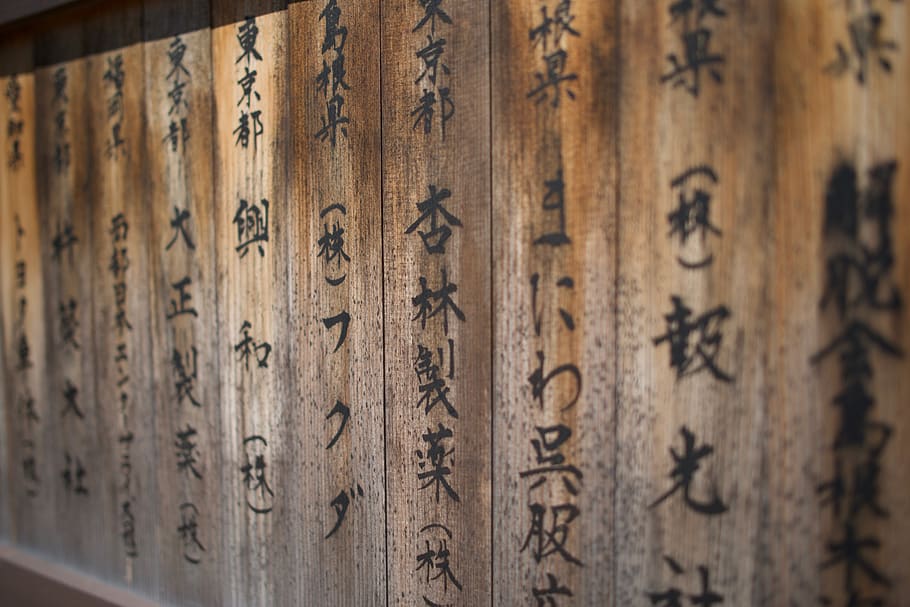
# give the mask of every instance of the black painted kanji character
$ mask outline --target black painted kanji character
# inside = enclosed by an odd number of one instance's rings
[[[538,488],[546,482],[546,476],[552,474],[559,474],[566,488],[573,496],[578,494],[576,483],[580,483],[583,477],[582,472],[572,464],[567,464],[565,456],[560,452],[560,448],[568,441],[572,433],[570,428],[562,424],[546,427],[535,426],[539,437],[532,439],[531,443],[535,450],[537,467],[519,472],[520,478],[539,477],[531,486],[529,491]]]
[[[670,343],[670,366],[676,370],[677,379],[707,370],[717,379],[724,382],[732,382],[733,378],[717,365],[716,359],[720,352],[722,337],[720,324],[732,314],[726,306],[718,306],[691,320],[693,312],[685,304],[682,298],[675,295],[671,298],[674,310],[665,316],[667,324],[667,333],[653,339],[655,347],[666,341]],[[689,343],[695,333],[698,339],[694,346]]]
[[[420,490],[433,486],[435,490],[435,497],[437,504],[440,499],[440,489],[443,489],[450,499],[456,502],[460,502],[460,497],[450,484],[447,478],[453,473],[447,462],[454,451],[454,447],[447,450],[443,442],[453,438],[452,430],[439,423],[435,432],[430,429],[420,437],[427,445],[426,449],[415,451],[418,458],[418,467],[421,471],[417,475],[418,480],[426,482],[421,486]]]
[[[670,473],[670,478],[676,482],[672,487],[648,507],[653,509],[678,491],[682,489],[685,502],[693,511],[706,515],[719,515],[728,510],[728,506],[724,504],[719,496],[716,488],[713,489],[713,495],[709,501],[700,501],[691,496],[691,486],[696,473],[700,468],[699,461],[712,454],[714,450],[713,446],[706,444],[696,447],[696,436],[685,425],[679,430],[684,440],[684,450],[681,455],[673,446],[670,450],[674,462],[674,466]]]
[[[446,269],[441,269],[441,276],[442,284],[438,290],[433,290],[428,287],[427,279],[421,275],[419,281],[422,291],[412,298],[412,304],[417,310],[412,320],[420,320],[422,329],[426,329],[426,321],[441,313],[443,321],[444,334],[448,336],[448,313],[450,309],[457,319],[464,322],[466,318],[461,309],[457,306],[452,297],[457,290],[457,284],[448,282]]]
[[[520,550],[522,552],[531,546],[532,555],[537,563],[553,555],[558,555],[568,562],[577,566],[583,566],[582,562],[569,552],[566,546],[570,530],[570,525],[580,514],[580,510],[573,504],[566,503],[550,507],[549,512],[552,518],[550,528],[546,528],[545,521],[548,510],[544,505],[538,503],[528,504],[531,512],[531,526],[524,542]]]
[[[451,197],[451,191],[446,188],[439,188],[431,183],[428,187],[429,193],[428,198],[416,204],[417,209],[421,215],[406,229],[405,234],[412,234],[416,229],[426,249],[429,254],[445,254],[445,244],[452,234],[451,226],[462,227],[462,221],[443,206],[443,201]],[[420,229],[425,223],[429,223],[427,231]]]
[[[197,430],[188,424],[185,430],[177,430],[175,446],[177,450],[177,470],[186,473],[191,474],[198,479],[202,479],[202,476],[196,467],[197,445],[192,439],[197,435]]]

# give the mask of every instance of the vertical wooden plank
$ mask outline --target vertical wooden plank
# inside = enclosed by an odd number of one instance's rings
[[[774,433],[773,449],[783,465],[771,467],[774,494],[782,496],[771,509],[772,534],[781,539],[780,558],[769,581],[790,604],[820,603],[835,606],[869,604],[904,604],[910,590],[910,524],[903,515],[910,507],[907,435],[910,427],[906,412],[910,334],[906,308],[910,283],[910,141],[906,136],[910,120],[906,101],[910,84],[907,35],[910,13],[905,5],[891,2],[839,3],[778,3],[775,72],[777,146],[773,228],[777,238],[772,333],[775,372],[771,416]]]
[[[15,291],[15,262],[13,218],[13,207],[5,183],[8,170],[7,161],[0,164],[0,173],[4,178],[4,182],[0,186],[0,229],[2,233],[0,240],[0,283],[3,289],[3,296],[0,300],[0,319],[3,323],[2,337],[3,363],[3,378],[4,424],[9,427],[9,439],[17,435],[17,420],[14,407],[9,404],[15,399],[16,385],[12,362],[15,358],[15,339],[6,335],[12,330],[11,314],[15,301],[11,294]],[[13,493],[22,490],[16,485],[17,475],[13,470],[18,454],[17,446],[10,440],[3,443],[3,453],[10,466],[7,470],[9,484],[4,486],[4,501],[9,510],[10,538],[15,543],[16,535],[15,499]],[[6,121],[9,111],[8,102],[5,97],[0,105],[0,120]],[[8,80],[13,74],[15,69],[6,69],[3,74],[3,89],[5,92]],[[0,56],[9,56],[11,52],[8,46],[2,46],[0,50]],[[4,150],[6,147],[6,136],[4,136]]]
[[[321,0],[289,4],[289,69],[291,137],[289,164],[289,200],[298,210],[290,229],[292,331],[291,368],[296,374],[297,390],[291,420],[299,446],[291,453],[299,481],[290,487],[297,505],[292,527],[297,560],[304,564],[290,600],[294,604],[386,605],[385,525],[384,441],[383,428],[382,231],[380,197],[379,1]]]
[[[0,396],[0,441],[0,487],[2,491],[0,498],[0,541],[7,542],[12,540],[14,528],[12,517],[12,493],[14,489],[12,482],[11,466],[12,452],[12,433],[10,429],[13,421],[13,411],[9,404],[13,381],[7,375],[7,343],[5,334],[6,328],[6,304],[0,299]],[[6,261],[7,247],[0,243],[0,285],[5,293],[13,288],[10,281],[11,273]],[[5,193],[0,192],[0,219],[4,226],[8,220]]]
[[[12,392],[12,378],[7,376],[7,353],[8,343],[6,339],[7,324],[6,323],[7,305],[5,296],[0,302],[0,396],[0,441],[0,487],[2,491],[0,498],[0,541],[12,541],[15,527],[12,516],[12,494],[14,489],[11,465],[14,450],[12,446],[14,411],[9,404]],[[12,267],[7,263],[6,228],[0,227],[3,232],[4,241],[0,245],[0,285],[4,294],[12,290]],[[7,226],[9,219],[5,190],[0,190],[0,226]]]
[[[491,391],[490,314],[489,3],[423,2],[416,0],[394,0],[382,4],[383,241],[384,277],[386,442],[388,542],[388,600],[390,604],[479,605],[488,601],[491,593],[490,454]]]
[[[220,368],[223,451],[224,538],[222,543],[226,604],[264,604],[280,600],[281,593],[289,591],[283,581],[297,577],[286,530],[298,505],[291,501],[290,484],[297,482],[298,471],[291,471],[289,453],[296,441],[292,428],[287,428],[287,406],[293,407],[289,387],[288,277],[287,232],[296,211],[286,198],[287,92],[287,14],[284,2],[238,2],[221,0],[213,2],[212,52],[214,93],[216,292],[220,319],[217,338],[224,358]]]
[[[46,24],[36,45],[36,58],[39,64],[35,91],[40,114],[38,137],[39,171],[38,187],[42,221],[46,235],[42,249],[45,268],[45,309],[48,335],[47,360],[48,408],[54,439],[46,451],[56,495],[55,524],[61,559],[74,566],[89,570],[100,565],[102,543],[97,538],[116,532],[104,527],[100,516],[102,473],[96,468],[101,459],[98,437],[99,409],[95,388],[95,337],[93,313],[94,280],[93,269],[92,195],[89,186],[92,131],[89,122],[88,60],[84,57],[84,13],[69,12]]]
[[[76,533],[61,521],[67,516],[80,521],[89,508],[85,495],[75,493],[75,483],[68,484],[62,475],[66,468],[66,457],[82,457],[74,443],[86,431],[85,408],[91,401],[94,379],[91,373],[91,283],[89,213],[76,205],[76,163],[84,164],[84,158],[73,159],[73,135],[79,132],[75,121],[80,115],[84,99],[77,84],[84,65],[72,59],[79,50],[80,27],[56,23],[48,25],[35,40],[36,156],[36,181],[41,228],[43,233],[41,252],[44,292],[43,312],[46,319],[46,370],[48,439],[43,456],[48,460],[49,490],[53,509],[51,530],[54,534],[53,555],[64,558],[74,556],[70,541]]]
[[[88,98],[87,123],[91,132],[88,188],[92,198],[92,258],[95,376],[98,425],[97,449],[84,462],[87,480],[98,493],[97,511],[104,525],[95,541],[102,545],[101,562],[94,564],[97,575],[150,592],[157,592],[159,553],[156,538],[156,475],[155,404],[152,399],[149,311],[147,296],[149,214],[145,196],[144,64],[141,31],[141,3],[131,2],[108,8],[84,22],[88,60],[84,85]]]
[[[614,421],[614,313],[616,173],[615,160],[617,15],[611,2],[560,2],[535,1],[494,3],[492,66],[493,105],[494,359],[494,604],[608,605],[612,603]]]
[[[222,467],[220,390],[218,380],[219,360],[230,358],[216,340],[218,320],[215,292],[215,225],[213,219],[212,66],[209,2],[195,2],[187,6],[164,0],[147,0],[143,5],[145,111],[148,127],[146,142],[147,198],[151,215],[150,234],[149,321],[151,327],[156,411],[158,502],[157,541],[161,549],[163,596],[171,601],[196,604],[221,604]]]
[[[9,383],[6,377],[6,359],[5,348],[0,348],[0,394],[4,395],[0,404],[0,439],[3,445],[0,449],[0,486],[4,492],[0,496],[0,542],[5,543],[10,541],[13,527],[11,513],[11,495],[13,487],[11,483],[9,448],[11,443],[11,435],[8,429],[9,425],[8,420],[9,412],[7,392],[9,388]],[[0,305],[0,344],[5,345],[5,325],[2,305]],[[0,247],[0,267],[4,263],[3,252]],[[6,289],[7,285],[3,281],[4,276],[0,273],[0,283]]]
[[[11,506],[15,522],[14,537],[16,542],[44,550],[53,542],[53,476],[45,453],[50,419],[47,407],[44,298],[41,251],[42,231],[37,199],[35,140],[36,125],[34,64],[32,39],[22,35],[12,35],[6,42],[0,62],[6,72],[0,80],[0,88],[3,92],[0,122],[3,126],[3,150],[0,159],[0,182],[3,188],[3,259],[9,266],[3,298],[6,344],[8,421],[12,440],[10,444]]]
[[[768,355],[768,253],[772,134],[771,60],[773,8],[764,2],[676,3],[671,1],[647,4],[622,1],[620,161],[619,385],[617,497],[617,599],[620,604],[642,603],[676,589],[689,596],[722,595],[724,604],[755,604],[764,591],[755,581],[766,535],[767,466],[766,363]]]

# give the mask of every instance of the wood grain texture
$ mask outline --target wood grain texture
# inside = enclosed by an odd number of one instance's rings
[[[410,605],[428,600],[434,604],[477,605],[487,602],[491,593],[490,464],[491,381],[490,348],[490,284],[489,29],[488,2],[446,3],[441,7],[448,20],[432,13],[433,3],[397,0],[381,4],[382,112],[386,442],[389,604]],[[433,83],[418,52],[446,40]],[[424,212],[419,203],[431,199],[434,189],[444,207],[460,225],[440,213],[418,222]],[[428,130],[418,108],[427,92],[435,95],[437,105]],[[429,387],[435,378],[444,382],[455,418]],[[419,556],[448,550],[448,564],[461,589],[437,566],[446,564],[442,555],[428,563]],[[448,226],[452,234],[446,241],[433,229]],[[422,312],[419,296],[434,293]],[[443,137],[443,113],[450,115]],[[446,284],[458,287],[444,297]],[[445,300],[449,296],[464,318]],[[444,103],[445,88],[453,105]],[[426,246],[421,232],[429,235]],[[441,484],[449,483],[452,494]]]
[[[752,604],[764,590],[755,583],[766,545],[767,451],[767,372],[769,316],[769,225],[772,135],[771,59],[773,12],[766,2],[724,3],[722,14],[690,12],[673,18],[670,1],[647,5],[623,1],[619,137],[621,201],[619,207],[619,395],[617,429],[617,550],[617,601],[623,605],[675,587],[690,595],[704,592],[698,567],[706,567],[710,587],[732,605]],[[684,35],[700,28],[711,32],[706,54],[724,59],[681,74],[681,82],[673,76],[672,56],[685,65]],[[693,450],[709,444],[714,450],[700,459],[690,487],[671,492],[680,479],[670,450],[685,458],[684,429],[694,435]],[[674,228],[673,213],[703,194],[710,198],[701,224],[687,219],[688,239]],[[674,297],[691,312],[687,318],[675,317]],[[671,339],[679,339],[683,348],[674,354]],[[683,571],[676,572],[665,558],[673,559]]]
[[[117,11],[102,11],[84,23],[87,60],[85,80],[87,139],[89,143],[88,191],[91,198],[91,235],[95,384],[94,410],[85,414],[97,418],[96,443],[82,461],[94,513],[101,520],[94,542],[100,546],[94,570],[103,578],[154,593],[159,586],[160,553],[156,539],[158,519],[154,497],[158,494],[155,463],[157,459],[155,430],[157,411],[152,397],[151,330],[147,294],[149,223],[145,170],[144,65],[141,32],[141,3],[121,3]]]
[[[76,567],[88,568],[88,562],[97,563],[101,544],[95,540],[110,529],[102,530],[105,523],[98,514],[100,479],[97,475],[87,476],[82,484],[89,493],[77,492],[76,472],[79,466],[96,465],[98,454],[98,408],[95,385],[94,317],[92,194],[89,189],[91,148],[89,119],[88,61],[83,55],[85,30],[81,20],[66,23],[56,22],[45,31],[36,46],[36,102],[41,119],[38,125],[39,180],[38,188],[44,235],[42,250],[45,270],[45,309],[48,337],[48,404],[56,434],[53,446],[46,455],[51,459],[51,478],[55,487],[55,525],[60,558]],[[68,469],[71,481],[68,485],[63,475]]]
[[[612,604],[613,584],[614,356],[613,348],[616,208],[615,123],[617,17],[611,3],[579,2],[572,4],[564,22],[572,31],[551,29],[543,38],[531,35],[546,15],[554,17],[558,2],[503,2],[495,3],[492,15],[493,153],[494,448],[494,605],[510,605],[552,600],[569,605]],[[546,56],[565,53],[564,75],[576,78],[532,94],[540,82],[534,74],[547,74]],[[556,468],[547,473],[523,475],[528,470]],[[560,587],[573,594],[541,594]],[[572,364],[579,376],[557,370]],[[574,466],[579,475],[558,468]]]
[[[769,448],[776,463],[771,469],[771,531],[777,560],[765,585],[777,588],[780,596],[764,604],[806,604],[826,595],[835,606],[848,605],[844,560],[823,569],[822,563],[834,557],[827,544],[844,540],[846,512],[836,515],[819,487],[837,477],[837,439],[843,412],[833,401],[845,388],[840,357],[843,349],[814,365],[810,359],[845,331],[851,319],[862,322],[902,349],[903,357],[897,358],[865,342],[873,375],[864,385],[875,406],[847,425],[867,434],[868,445],[877,442],[874,423],[886,423],[893,431],[879,459],[880,473],[870,486],[878,488],[877,503],[889,514],[885,518],[864,507],[854,522],[858,537],[880,541],[880,549],[863,549],[862,558],[890,581],[890,588],[873,582],[865,571],[856,570],[857,598],[881,597],[887,604],[904,605],[910,592],[910,560],[907,553],[910,528],[903,514],[909,510],[907,433],[908,349],[907,290],[910,279],[910,201],[910,141],[906,136],[910,115],[907,106],[910,78],[907,39],[910,12],[904,4],[872,3],[883,19],[880,41],[894,41],[897,49],[871,53],[862,84],[849,38],[850,23],[860,23],[866,8],[825,2],[793,3],[781,2],[777,4],[775,68],[775,191],[771,229],[777,241],[772,312],[773,392],[770,423],[773,441]],[[825,230],[827,198],[832,177],[840,166],[856,170],[858,192],[868,192],[873,183],[871,168],[896,161],[892,184],[893,217],[889,223],[894,265],[883,274],[878,292],[883,297],[895,286],[904,300],[899,310],[869,309],[870,290],[860,289],[858,301],[841,317],[832,301],[822,304],[831,282],[826,263],[837,253],[857,254],[835,230]],[[845,497],[854,496],[853,469],[863,462],[862,450],[855,447],[840,452],[848,480]],[[873,253],[881,243],[870,216],[860,216],[861,239]],[[850,68],[837,77],[828,69],[836,60],[838,43],[850,52]],[[849,272],[851,294],[857,294],[854,271]],[[877,61],[879,56],[890,61],[890,72]]]
[[[44,299],[42,303],[47,337],[46,350],[47,419],[49,442],[45,455],[50,461],[48,467],[48,505],[53,509],[50,528],[55,537],[49,551],[60,558],[73,557],[69,547],[75,535],[61,522],[69,510],[75,519],[86,512],[84,498],[71,504],[61,472],[65,467],[65,456],[76,451],[71,445],[84,423],[66,407],[66,395],[71,386],[86,386],[77,397],[83,403],[90,401],[94,384],[91,363],[91,280],[81,280],[91,275],[90,256],[84,253],[90,248],[89,213],[76,205],[77,199],[84,205],[88,200],[76,192],[76,164],[73,160],[73,134],[79,130],[73,122],[80,117],[84,102],[70,78],[79,81],[84,63],[61,61],[61,49],[79,45],[81,30],[71,27],[54,27],[52,35],[38,39],[35,46],[36,160],[36,186],[42,234],[41,260],[43,269]],[[78,161],[84,168],[84,158]]]
[[[658,2],[566,0],[471,2],[411,0],[132,0],[120,4],[93,0],[0,41],[0,536],[47,564],[64,564],[90,576],[96,588],[126,587],[164,605],[645,605],[670,601],[674,587],[685,605],[709,588],[730,605],[903,605],[910,590],[907,418],[910,272],[909,7],[891,0]],[[62,599],[0,549],[0,604],[38,584],[29,600],[83,601],[83,585]],[[853,322],[882,336],[815,360]],[[35,452],[39,495],[30,499],[23,464]],[[690,330],[672,349],[675,296]],[[705,453],[682,470],[685,430]],[[851,383],[842,365],[855,360],[871,365]],[[842,311],[831,297],[843,278],[849,293]],[[26,387],[41,423],[25,422]],[[842,551],[851,531],[863,542],[853,555]],[[32,367],[17,369],[24,334]],[[187,238],[171,223],[185,209]],[[117,332],[119,309],[133,329]],[[129,228],[121,233],[112,220],[121,212]],[[9,165],[14,140],[23,162]],[[14,87],[22,110],[9,111]]]
[[[10,473],[10,453],[11,435],[9,431],[8,412],[9,407],[7,398],[8,382],[6,378],[6,358],[5,349],[0,348],[0,386],[0,392],[4,397],[0,403],[0,439],[3,445],[0,449],[0,487],[4,488],[0,499],[0,540],[9,542],[14,528],[11,511],[11,492],[12,488]],[[5,324],[2,311],[3,306],[0,306],[0,344],[5,345]],[[0,255],[0,267],[3,263],[3,259]],[[0,281],[5,277],[0,274]],[[2,283],[6,289],[6,283]]]
[[[296,505],[289,487],[298,480],[289,455],[295,443],[287,425],[291,383],[287,368],[291,347],[288,328],[288,228],[295,212],[286,197],[287,95],[287,13],[284,3],[215,1],[212,5],[213,23],[212,40],[215,164],[214,210],[218,315],[218,339],[223,357],[220,367],[222,430],[222,502],[224,603],[230,606],[282,602],[282,593],[290,590],[282,581],[296,577],[297,563],[287,557],[292,548],[286,529]],[[238,144],[237,130],[242,112],[247,112],[253,130],[252,112],[260,112],[261,132],[257,139],[251,132],[247,147]],[[238,82],[248,76],[246,70],[257,72],[249,107]],[[242,49],[240,39],[256,31],[255,51]],[[267,200],[268,237],[243,248],[243,244],[265,234],[265,205]],[[252,207],[259,209],[259,220],[254,219]],[[244,200],[248,208],[238,216]],[[249,464],[249,478],[241,469]]]
[[[291,365],[296,386],[290,425],[294,430],[296,448],[289,453],[299,480],[290,487],[296,507],[290,517],[296,561],[307,564],[300,569],[291,602],[344,605],[385,605],[385,507],[383,411],[382,248],[380,182],[379,2],[342,0],[334,4],[319,0],[289,4],[289,88],[290,152],[288,162],[288,200],[295,210],[289,228],[292,336]],[[342,109],[336,117],[348,119],[333,133],[322,128],[331,122],[327,107]],[[324,321],[345,313],[350,319],[342,342],[342,324],[327,327]],[[338,499],[348,500],[342,519],[334,504]],[[328,67],[324,92],[316,79]],[[340,11],[336,22],[332,16],[332,5]]]
[[[223,563],[222,472],[226,466],[221,449],[222,415],[219,376],[220,362],[232,359],[217,340],[218,312],[216,297],[212,119],[213,105],[210,14],[208,2],[197,2],[186,8],[161,0],[148,0],[143,5],[145,113],[147,120],[146,155],[147,199],[151,217],[150,231],[149,320],[152,336],[157,452],[158,503],[157,542],[161,548],[162,576],[168,581],[159,594],[168,601],[200,605],[221,604]]]
[[[7,41],[0,52],[8,73],[0,81],[3,98],[0,104],[0,121],[5,125],[0,173],[2,204],[2,258],[7,266],[4,271],[3,307],[5,363],[7,420],[11,440],[8,444],[11,516],[15,522],[13,537],[18,541],[48,550],[52,542],[53,501],[51,468],[47,457],[49,432],[48,394],[43,377],[47,370],[45,354],[45,326],[41,247],[42,235],[36,186],[35,125],[37,118],[35,107],[35,82],[33,68],[33,43],[30,38],[15,36]]]

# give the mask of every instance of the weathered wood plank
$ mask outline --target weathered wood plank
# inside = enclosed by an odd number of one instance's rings
[[[289,202],[297,209],[289,228],[292,334],[291,367],[297,387],[291,422],[298,447],[288,453],[300,480],[290,488],[296,508],[292,520],[296,558],[304,563],[291,602],[336,605],[386,605],[383,401],[382,254],[379,62],[379,1],[319,0],[289,4],[290,110]]]
[[[0,159],[0,178],[2,202],[2,258],[6,265],[2,300],[5,342],[7,422],[11,439],[8,446],[11,515],[16,524],[11,534],[17,542],[47,548],[53,541],[53,478],[47,457],[50,414],[47,407],[48,395],[44,378],[46,373],[44,297],[41,250],[42,234],[36,187],[35,133],[36,129],[35,86],[32,39],[15,35],[6,41],[0,55],[5,71],[0,83],[3,96],[0,106],[0,122],[4,125],[2,155]]]
[[[5,348],[0,348],[0,392],[4,397],[0,403],[0,438],[3,442],[3,446],[0,450],[0,486],[3,490],[0,500],[0,541],[10,542],[14,526],[11,514],[11,497],[12,489],[9,462],[9,446],[11,442],[8,419],[8,400],[6,396],[8,388],[8,381],[6,377],[6,359]],[[3,306],[0,306],[0,344],[5,345],[5,325],[3,313]],[[0,267],[3,263],[2,249],[0,249]],[[3,281],[4,276],[0,274],[0,284],[6,285]]]
[[[614,425],[614,315],[616,172],[616,15],[611,2],[495,2],[492,16],[494,305],[494,605],[507,605],[554,601],[568,605],[612,604]],[[556,60],[563,80],[549,80],[548,62]]]
[[[101,522],[98,536],[86,539],[101,545],[99,558],[91,560],[94,572],[101,577],[151,592],[157,592],[160,557],[157,537],[155,404],[152,399],[149,306],[147,296],[149,211],[145,195],[144,63],[141,30],[141,3],[129,2],[103,10],[84,22],[87,64],[83,86],[87,96],[86,119],[90,149],[87,186],[91,199],[91,239],[95,376],[95,411],[87,410],[85,415],[97,417],[97,442],[83,460],[89,497]]]
[[[35,48],[38,67],[36,89],[37,104],[42,118],[38,125],[39,200],[45,237],[42,248],[45,271],[45,310],[48,331],[47,364],[48,408],[54,428],[54,441],[45,455],[51,462],[50,474],[55,486],[55,526],[60,558],[74,566],[88,569],[99,561],[101,545],[97,538],[114,532],[101,526],[105,523],[98,514],[100,479],[98,472],[88,473],[89,466],[96,465],[98,442],[98,409],[95,387],[95,365],[93,303],[94,290],[93,273],[92,195],[89,186],[90,179],[91,135],[87,76],[88,62],[84,55],[84,24],[78,19],[67,20],[54,20],[42,33]],[[81,467],[85,476],[77,475]]]
[[[616,546],[618,604],[641,603],[674,587],[694,597],[710,590],[724,596],[724,604],[747,605],[771,589],[758,587],[755,576],[768,538],[764,510],[769,488],[763,472],[769,464],[766,376],[770,265],[768,255],[773,106],[771,73],[773,9],[766,2],[706,3],[621,2],[622,28],[619,147],[620,161],[618,336],[619,376],[617,434]],[[698,52],[687,52],[687,45],[698,45]]]
[[[295,442],[294,429],[287,426],[288,408],[292,408],[288,362],[292,346],[288,329],[288,227],[296,211],[286,198],[287,92],[287,14],[284,2],[250,2],[214,1],[213,8],[212,50],[214,101],[216,293],[219,317],[217,340],[223,357],[220,366],[223,465],[221,481],[224,500],[222,552],[225,605],[281,603],[283,593],[291,591],[285,581],[294,578],[302,565],[290,557],[292,545],[286,532],[296,508],[290,488],[300,473],[290,467]]]
[[[490,456],[491,391],[490,307],[489,3],[424,3],[413,0],[397,0],[382,3],[383,255],[384,262],[385,376],[389,604],[479,605],[489,601],[491,591]]]
[[[910,390],[907,351],[910,339],[906,308],[910,278],[910,154],[908,94],[910,79],[907,33],[910,29],[910,12],[905,5],[890,2],[840,3],[777,3],[775,69],[775,177],[771,229],[777,242],[771,342],[774,367],[771,418],[775,465],[771,467],[771,535],[780,540],[774,547],[775,565],[767,585],[776,588],[791,605],[827,600],[832,607],[853,604],[902,604],[910,592],[910,525],[903,514],[910,508],[906,402]],[[880,542],[880,547],[861,546],[854,554],[839,552],[835,545],[851,538]],[[865,327],[902,352],[899,356],[850,326]],[[846,365],[851,359],[855,365],[869,364],[870,376],[848,370]],[[865,61],[857,54],[856,40],[869,42]],[[873,25],[873,11],[882,21]],[[900,293],[899,307],[891,298]]]
[[[217,340],[218,314],[215,289],[215,231],[213,198],[212,81],[210,3],[197,1],[188,7],[163,0],[146,0],[143,7],[145,111],[148,127],[146,142],[146,194],[151,215],[150,233],[149,322],[151,327],[156,411],[158,503],[157,541],[161,549],[162,577],[168,581],[160,593],[169,601],[194,604],[222,604],[222,476],[223,472],[221,400],[218,379],[221,360],[231,360]]]
[[[91,273],[89,215],[86,209],[77,207],[76,200],[84,204],[87,200],[76,191],[76,165],[73,158],[73,136],[81,131],[74,122],[79,119],[85,100],[71,79],[79,80],[85,62],[66,61],[67,53],[79,45],[81,29],[57,24],[35,41],[35,48],[36,143],[37,192],[42,234],[41,256],[43,269],[44,299],[42,303],[47,335],[45,384],[47,388],[46,420],[49,427],[44,457],[48,459],[48,504],[53,510],[50,528],[55,537],[50,552],[61,558],[73,557],[72,544],[74,533],[63,521],[69,514],[77,521],[88,512],[88,505],[84,497],[71,502],[72,488],[68,489],[60,473],[66,469],[66,456],[75,453],[74,442],[84,434],[85,422],[66,404],[69,397],[84,414],[82,403],[91,402],[94,383],[91,364]],[[85,167],[84,157],[76,161]]]

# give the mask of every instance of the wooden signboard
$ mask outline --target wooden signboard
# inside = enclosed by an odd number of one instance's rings
[[[0,121],[4,126],[2,160],[0,164],[0,219],[3,268],[2,313],[5,357],[3,398],[6,404],[7,435],[4,439],[9,467],[7,473],[11,522],[10,536],[16,541],[49,550],[53,541],[53,532],[49,526],[54,519],[50,474],[49,418],[53,415],[47,408],[48,391],[42,376],[46,374],[44,296],[39,213],[36,186],[35,123],[35,83],[32,39],[16,36],[3,49],[2,60],[5,70],[0,82],[4,96],[0,106]]]
[[[803,605],[885,607],[910,601],[910,422],[907,418],[910,274],[910,6],[895,0],[657,0],[189,0],[89,0],[11,23],[58,0],[0,8],[0,603],[22,605],[637,606]]]
[[[84,89],[86,96],[85,118],[88,160],[87,192],[90,197],[93,331],[90,349],[94,360],[95,453],[81,462],[95,520],[99,522],[97,548],[103,577],[149,591],[158,587],[160,560],[158,556],[154,433],[155,403],[152,397],[149,303],[147,298],[149,209],[144,198],[146,121],[143,49],[141,34],[141,3],[125,3],[117,13],[100,13],[84,23],[86,61]]]
[[[383,3],[381,12],[383,229],[388,577],[388,604],[480,604],[491,594],[491,381],[489,79],[488,66],[488,2],[446,4],[397,0]]]
[[[162,576],[169,580],[165,595],[169,600],[219,604],[221,589],[218,581],[223,560],[221,492],[224,461],[219,445],[223,423],[219,377],[220,361],[230,359],[214,340],[217,330],[214,205],[212,120],[213,108],[210,8],[206,1],[186,7],[163,1],[143,4],[144,78],[147,127],[145,142],[147,188],[145,202],[150,214],[148,287],[152,341],[153,397],[155,404],[155,450],[160,454],[157,468],[157,542],[162,555]]]
[[[907,353],[910,342],[907,321],[910,249],[908,198],[910,191],[910,141],[906,136],[910,114],[906,101],[910,83],[906,36],[910,15],[904,5],[880,2],[870,7],[812,2],[779,7],[774,25],[782,42],[774,58],[775,166],[770,232],[776,240],[773,285],[771,347],[774,365],[769,406],[769,536],[779,538],[773,551],[797,556],[787,560],[789,567],[776,567],[765,583],[796,604],[822,600],[832,604],[905,604],[910,593],[907,547],[910,474],[906,437],[910,431],[906,410],[908,392]],[[874,36],[869,56],[859,56],[850,36]],[[810,57],[809,65],[788,61],[786,57]]]
[[[296,125],[290,132],[288,163],[288,202],[295,209],[288,225],[290,270],[291,362],[296,389],[291,414],[295,478],[288,488],[292,493],[295,554],[299,567],[292,603],[384,605],[386,598],[386,539],[383,395],[383,294],[382,237],[379,66],[379,1],[340,0],[291,3],[288,8],[289,46],[289,123]]]
[[[613,167],[616,154],[614,96],[616,79],[597,65],[610,64],[616,51],[616,15],[609,3],[581,3],[571,6],[544,1],[495,3],[493,14],[493,190],[494,418],[493,422],[494,536],[494,599],[497,604],[571,601],[575,604],[610,604],[613,594],[612,571],[614,487],[614,307],[615,303],[617,178]]]
[[[645,595],[659,595],[675,587],[694,597],[716,592],[732,604],[751,604],[760,588],[753,587],[764,527],[759,496],[768,495],[764,442],[767,438],[768,289],[769,249],[763,246],[767,239],[773,166],[769,155],[773,125],[770,79],[772,7],[763,2],[748,2],[713,10],[689,10],[672,3],[641,4],[629,1],[623,4],[619,131],[618,314],[617,530],[636,531],[635,549],[617,550],[617,601],[628,602]],[[686,48],[688,37],[706,35],[704,62],[690,66]]]
[[[286,177],[287,145],[287,14],[284,2],[230,2],[222,0],[212,2],[212,52],[214,119],[214,214],[215,270],[218,329],[221,434],[219,445],[224,462],[221,468],[221,540],[223,592],[229,604],[268,604],[292,589],[279,582],[294,573],[293,560],[283,558],[292,545],[286,532],[288,517],[297,509],[288,487],[297,480],[288,455],[294,448],[287,426],[292,381],[287,372],[290,349],[288,307],[288,224],[296,214],[287,199]]]

